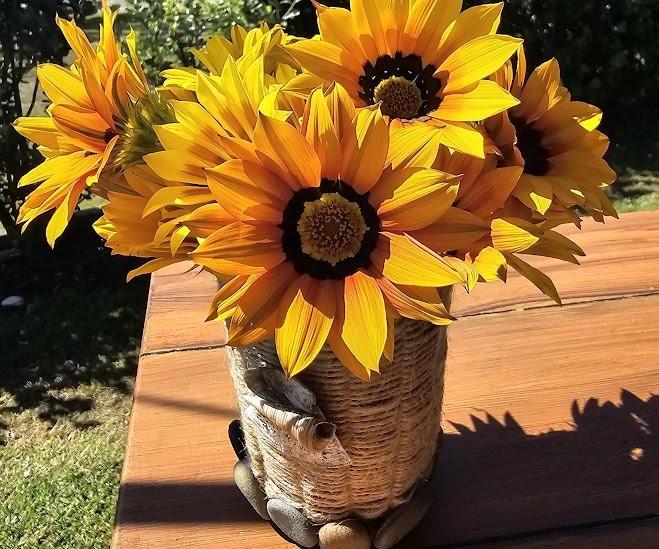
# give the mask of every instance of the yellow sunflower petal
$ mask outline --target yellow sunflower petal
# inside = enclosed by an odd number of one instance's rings
[[[453,203],[457,195],[459,186],[459,180],[456,176],[432,169],[416,168],[407,168],[393,171],[390,175],[380,181],[371,191],[369,195],[369,201],[376,208],[384,230],[406,231],[420,229],[439,219]]]
[[[293,193],[289,186],[273,177],[272,173],[267,170],[260,165],[235,159],[223,163],[215,168],[207,170],[207,175],[209,187],[213,195],[221,206],[227,211],[235,215],[237,219],[246,220],[250,219],[270,222],[277,224],[282,221],[282,214]]]
[[[318,40],[301,40],[301,41],[288,45],[287,49],[300,64],[308,71],[329,82],[334,81],[339,83],[356,97],[358,89],[357,80],[362,71],[361,65],[348,53],[336,45]]]
[[[461,91],[478,81],[490,75],[500,68],[517,50],[523,40],[505,35],[490,35],[475,38],[451,54],[438,68],[435,75],[446,80],[446,84],[443,90],[444,95]]]
[[[357,113],[355,124],[355,133],[346,138],[343,149],[343,165],[342,172],[344,181],[348,182],[358,193],[367,193],[379,179],[383,171],[388,154],[389,146],[389,129],[379,109],[363,109]]]
[[[51,116],[33,116],[31,117],[19,117],[14,123],[14,127],[18,133],[37,144],[52,149],[60,149],[60,143],[58,139],[59,132],[55,126]]]
[[[561,99],[557,94],[560,87],[560,71],[558,63],[556,59],[551,59],[535,69],[528,79],[521,93],[521,104],[514,111],[515,115],[522,118],[528,123],[534,122],[544,113],[553,107]]]
[[[321,163],[313,147],[309,144],[295,127],[285,122],[262,115],[259,115],[254,135],[254,141],[256,148],[257,154],[267,168],[296,190],[302,187],[315,187],[320,184],[321,172]]]
[[[208,203],[212,201],[213,197],[207,187],[187,186],[172,186],[170,187],[164,187],[159,190],[150,197],[144,209],[143,216],[146,216],[159,210],[171,206],[188,206]]]
[[[133,279],[137,277],[145,274],[149,274],[174,263],[180,261],[179,259],[165,258],[160,258],[148,261],[143,265],[135,269],[130,271],[127,275],[127,281],[129,282]]]
[[[441,287],[466,282],[466,278],[444,259],[408,236],[401,234],[383,232],[380,235],[375,249],[371,255],[374,267],[388,279],[397,284]]]
[[[495,115],[519,104],[519,100],[494,82],[486,79],[478,82],[475,88],[465,93],[446,95],[433,115],[443,120],[456,121],[480,121]]]
[[[529,223],[523,220],[512,218],[507,219],[497,218],[491,222],[491,236],[494,247],[504,253],[514,253],[523,251],[528,249],[541,240],[537,229]]]
[[[489,225],[480,218],[462,209],[451,207],[442,218],[429,226],[411,233],[414,238],[432,250],[439,252],[446,252],[466,248],[470,246],[489,233]]]
[[[240,296],[246,291],[249,286],[247,283],[250,277],[244,276],[235,276],[221,286],[219,290],[215,293],[209,306],[209,311],[206,320],[209,321],[218,319],[222,320],[230,315],[235,308],[235,303],[238,298],[234,298],[236,295]],[[226,316],[222,319],[219,310],[223,306],[223,312]],[[228,307],[224,303],[233,300]],[[227,310],[229,311],[228,315]]]
[[[501,207],[508,198],[516,186],[522,173],[523,169],[519,167],[505,167],[492,170],[479,178],[459,200],[458,205],[462,209],[467,210],[477,216],[484,218]]]
[[[80,76],[69,70],[54,64],[47,63],[38,66],[37,71],[37,75],[42,88],[50,100],[55,104],[61,104],[80,107],[86,109],[92,110],[94,107],[90,99]]]
[[[82,61],[83,65],[89,68],[93,68],[96,64],[96,54],[83,30],[78,27],[74,21],[68,21],[56,16],[56,22],[66,40],[78,59]]]
[[[206,185],[206,175],[203,168],[212,167],[214,163],[204,158],[190,154],[183,154],[178,150],[167,150],[149,154],[143,157],[146,164],[158,175],[168,181],[201,185]]]
[[[447,28],[458,16],[462,4],[462,0],[416,0],[412,5],[405,26],[401,40],[401,50],[406,51],[412,51],[430,61],[436,55],[441,38]]]
[[[334,319],[336,304],[335,292],[333,287],[334,281],[315,280],[304,274],[292,283],[280,302],[278,325],[275,330],[275,342],[280,362],[288,376],[294,376],[310,365],[326,342]]]
[[[553,189],[550,178],[535,176],[528,174],[523,174],[520,178],[518,183],[513,193],[524,205],[544,215],[551,206],[554,196]]]
[[[321,177],[333,180],[338,179],[341,171],[341,146],[334,125],[331,113],[322,90],[318,89],[311,94],[303,120],[302,131],[316,152],[320,160],[322,168]]]
[[[387,336],[387,323],[385,305],[382,293],[375,279],[362,272],[358,271],[344,280],[344,292],[343,297],[345,314],[341,334],[343,340],[357,360],[369,370],[378,371]]]
[[[55,125],[65,136],[65,138],[73,142],[81,148],[91,152],[100,152],[104,151],[106,146],[105,137],[108,126],[104,119],[100,115],[94,111],[88,110],[75,106],[69,106],[60,104],[53,107],[51,112]]]
[[[351,11],[361,44],[369,59],[376,59],[378,56],[388,54],[392,55],[399,49],[396,19],[390,1],[374,0],[351,0],[350,5]]]
[[[507,264],[505,256],[500,252],[494,248],[488,246],[479,252],[474,262],[474,266],[477,270],[479,274],[486,282],[501,281],[505,282],[507,273]]]
[[[273,338],[279,314],[279,305],[285,292],[298,276],[295,272],[290,262],[285,262],[266,272],[257,276],[250,283],[248,288],[235,302],[234,319],[244,317],[247,322],[237,323],[232,323],[229,329],[229,344],[245,345],[254,343],[267,337]]]
[[[340,331],[338,327],[338,323],[335,322],[328,336],[328,342],[333,352],[343,365],[355,376],[363,381],[367,382],[371,380],[372,371],[367,369],[351,352],[341,337]]]
[[[436,160],[441,142],[441,136],[442,128],[425,124],[416,124],[405,127],[391,135],[389,155],[385,164],[390,164],[395,171],[401,167],[421,167],[430,168]]]
[[[406,318],[428,322],[438,325],[446,325],[451,323],[454,319],[447,310],[436,289],[419,287],[396,285],[382,277],[377,279],[377,283],[388,301],[398,314]]]
[[[436,58],[430,60],[437,67],[443,59],[451,52],[456,50],[463,45],[478,37],[496,33],[500,22],[500,18],[504,3],[501,2],[493,4],[486,4],[478,6],[474,6],[460,13],[452,26],[448,31],[448,37],[444,41]]]
[[[336,46],[347,52],[354,58],[358,60],[363,64],[367,58],[354,25],[354,19],[352,14],[349,10],[342,8],[327,8],[316,4],[317,9],[318,23],[320,34],[323,40]]]
[[[395,321],[397,314],[396,312],[389,310],[387,312],[387,337],[384,348],[383,352],[383,356],[389,361],[393,361],[395,353]]]
[[[236,105],[223,93],[222,80],[218,77],[205,75],[200,70],[197,74],[197,96],[200,103],[231,135],[243,138],[250,138],[254,127],[250,122],[254,120],[255,113],[251,111],[251,117],[247,112],[252,110],[250,106],[246,108],[244,100],[241,105]],[[246,100],[246,93],[238,94],[236,90],[237,86],[233,87],[234,96]]]
[[[352,99],[344,87],[336,84],[332,86],[326,99],[333,121],[335,130],[339,140],[342,143],[353,129],[352,122],[356,114],[356,109]]]
[[[449,148],[462,153],[479,158],[485,158],[485,142],[483,134],[468,124],[461,122],[450,122],[446,121],[444,127],[441,128],[439,135],[441,142]]]
[[[85,180],[80,180],[71,189],[64,200],[56,209],[46,227],[46,236],[48,244],[53,248],[57,238],[63,233],[74,211],[83,190],[86,186]]]
[[[512,254],[506,254],[507,263],[521,275],[528,279],[532,283],[541,291],[556,302],[557,304],[562,305],[561,299],[555,286],[549,277],[537,269]]]
[[[73,176],[72,168],[85,158],[85,151],[80,151],[67,155],[59,156],[46,160],[22,176],[19,182],[19,187],[30,185],[43,181],[55,175],[60,174],[64,171],[69,171]],[[87,173],[93,166],[86,166],[83,173]],[[82,173],[77,176],[78,178]]]

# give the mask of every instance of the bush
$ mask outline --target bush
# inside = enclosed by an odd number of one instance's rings
[[[150,0],[129,0],[127,5],[128,19],[138,30],[140,55],[148,77],[155,82],[160,71],[171,66],[194,66],[195,62],[189,48],[202,46],[208,37],[215,33],[226,34],[233,24],[239,24],[246,27],[252,27],[263,21],[270,23],[283,22],[297,15],[296,6],[299,0],[277,0],[266,2],[255,0],[166,0],[155,2]]]
[[[80,19],[94,7],[86,0],[32,0],[28,2],[21,0],[3,0],[0,6],[0,221],[10,235],[15,234],[16,219],[23,195],[17,184],[22,175],[39,162],[40,156],[37,150],[13,130],[11,124],[17,117],[30,115],[38,101],[38,85],[32,72],[38,63],[51,62],[61,64],[70,50],[55,23],[55,15],[59,14],[64,17]]]

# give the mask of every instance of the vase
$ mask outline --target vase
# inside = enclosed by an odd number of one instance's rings
[[[343,366],[327,345],[313,363],[293,380],[304,393],[295,395],[290,408],[280,402],[286,398],[281,392],[268,397],[268,387],[254,388],[254,380],[266,372],[281,373],[273,340],[267,340],[246,348],[228,348],[231,375],[237,399],[249,467],[267,499],[280,501],[298,511],[315,527],[348,519],[357,519],[366,523],[385,518],[414,497],[415,492],[427,484],[437,457],[447,347],[446,326],[399,318],[395,323],[395,348],[393,361],[382,360],[379,374],[374,373],[370,382],[361,381]],[[312,393],[315,413],[294,399],[304,400],[306,389]],[[451,288],[440,290],[447,307]],[[368,337],[368,326],[364,326],[364,337]]]

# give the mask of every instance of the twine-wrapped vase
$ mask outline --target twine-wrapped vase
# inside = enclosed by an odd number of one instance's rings
[[[246,371],[256,368],[280,368],[273,341],[269,340],[247,348],[229,348],[231,373],[237,397],[250,467],[268,499],[282,500],[300,511],[315,525],[353,517],[365,520],[377,519],[408,500],[416,488],[428,479],[435,463],[440,424],[447,347],[446,328],[424,322],[402,319],[395,322],[395,350],[393,362],[382,361],[380,374],[374,374],[370,383],[361,381],[346,369],[326,345],[314,362],[296,378],[312,391],[325,421],[335,428],[320,434],[331,438],[318,450],[296,430],[294,414],[275,419],[246,383]],[[444,290],[442,298],[447,302],[450,298],[450,290]],[[364,337],[368,337],[366,325]]]

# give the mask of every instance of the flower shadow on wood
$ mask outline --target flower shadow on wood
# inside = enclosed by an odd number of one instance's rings
[[[483,419],[472,414],[473,427],[452,423],[457,433],[445,433],[436,483],[438,504],[411,538],[420,540],[430,532],[449,546],[484,538],[502,539],[584,527],[616,521],[654,517],[659,513],[659,396],[654,395],[645,401],[627,390],[621,390],[620,404],[589,398],[582,407],[574,400],[571,410],[573,429],[548,431],[537,435],[527,434],[510,413],[506,413],[501,422],[487,412]]]

